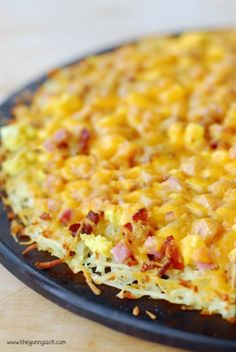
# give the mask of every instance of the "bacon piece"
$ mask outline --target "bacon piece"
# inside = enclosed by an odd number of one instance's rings
[[[69,252],[69,256],[73,256],[71,257],[75,256],[76,252],[71,250]]]
[[[163,258],[165,254],[167,249],[170,244],[174,239],[174,237],[172,236],[168,236],[164,242],[160,250],[160,252],[162,256],[162,258]]]
[[[160,266],[156,264],[150,263],[152,264],[144,263],[141,268],[141,271],[144,272],[146,271],[156,269],[154,268],[159,268]]]
[[[133,228],[131,223],[127,223],[123,226],[130,231],[131,233],[133,229]]]
[[[158,275],[161,277],[162,277],[171,266],[172,262],[171,264],[171,260],[168,261],[163,265],[159,271]]]
[[[144,243],[144,247],[146,247],[148,255],[152,255],[152,260],[156,260],[160,262],[165,256],[167,261],[160,269],[159,276],[160,276],[164,275],[166,271],[170,268],[171,264],[175,269],[183,269],[183,260],[175,244],[175,241],[173,236],[168,236],[162,246],[160,250],[161,251],[156,251],[155,248],[155,238],[151,236],[149,236]],[[144,264],[143,268],[142,266],[142,271],[151,270],[158,266],[155,264]]]
[[[91,224],[86,224],[86,223],[82,225],[81,231],[82,235],[83,233],[87,234],[91,234],[93,232],[93,228]]]
[[[132,256],[128,259],[127,264],[130,268],[131,267],[134,266],[138,264],[138,261]]]
[[[173,237],[174,236],[169,236],[166,241],[168,240],[167,244],[166,242],[166,247],[165,256],[169,259],[170,259],[172,265],[174,269],[182,270],[184,268],[184,264],[182,256],[177,246]]]
[[[93,223],[98,224],[98,223],[100,219],[100,218],[99,214],[91,210],[90,210],[86,217],[92,221]]]
[[[155,254],[147,254],[148,259],[151,261],[155,261],[156,259]]]
[[[61,263],[63,263],[63,259],[56,259],[56,260],[45,262],[36,262],[35,265],[38,269],[40,269],[44,270],[49,269]]]
[[[220,144],[216,141],[211,141],[210,144],[210,148],[213,149],[217,149],[219,145]]]
[[[173,268],[179,270],[183,270],[184,268],[184,262],[181,254],[178,248],[176,246],[172,254],[172,264]]]
[[[81,226],[81,224],[79,223],[73,223],[75,224],[71,224],[69,227],[69,231],[71,232],[72,236],[73,236],[75,237],[78,231]]]
[[[146,208],[142,208],[140,209],[134,214],[132,218],[135,222],[139,222],[140,221],[144,224],[146,224],[148,221],[148,212]]]
[[[162,246],[160,252],[162,258],[164,258],[165,257],[167,261],[164,265],[160,271],[162,275],[168,270],[171,265],[174,269],[183,270],[184,266],[183,258],[177,246],[176,245],[175,240],[173,236],[168,236]]]
[[[73,214],[71,209],[67,208],[69,209],[64,210],[60,215],[59,218],[60,222],[64,224],[65,225],[66,225],[71,221],[72,217]]]
[[[50,221],[51,219],[51,215],[48,213],[45,212],[41,214],[40,217],[42,220]]]
[[[131,252],[129,248],[127,247],[125,243],[121,241],[116,246],[112,248],[111,252],[113,255],[116,262],[121,263],[123,262],[130,257],[132,253]]]
[[[99,211],[100,220],[101,219],[103,219],[105,214],[104,211]]]
[[[80,134],[79,141],[79,145],[81,153],[87,154],[86,153],[88,152],[89,142],[91,137],[90,134],[89,130],[86,128],[82,129],[82,130]]]

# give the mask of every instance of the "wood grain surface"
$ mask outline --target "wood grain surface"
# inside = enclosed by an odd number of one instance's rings
[[[178,0],[178,7],[175,0],[43,0],[0,0],[0,100],[16,88],[56,65],[86,52],[142,35],[161,32],[169,32],[184,29],[194,28],[231,26],[236,24],[236,0]],[[24,285],[4,268],[0,266],[0,350],[4,352],[11,351],[40,351],[119,352],[140,352],[147,351],[174,352],[176,349],[146,342],[111,330],[98,324],[70,313],[47,300]],[[6,344],[8,340],[65,340],[67,344],[39,346],[13,345]]]

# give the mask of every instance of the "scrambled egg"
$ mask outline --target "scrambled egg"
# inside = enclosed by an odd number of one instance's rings
[[[236,181],[236,87],[236,31],[229,30],[218,32],[187,33],[176,37],[159,37],[147,38],[105,54],[88,58],[77,64],[55,71],[35,94],[30,105],[17,106],[14,110],[15,116],[11,123],[1,129],[2,152],[4,157],[1,172],[8,203],[24,225],[24,231],[39,250],[47,250],[68,264],[74,273],[86,270],[86,281],[89,274],[94,282],[113,286],[137,296],[147,295],[214,313],[220,313],[225,319],[235,319]]]
[[[99,235],[90,234],[90,236],[87,236],[87,234],[81,234],[81,238],[84,242],[91,252],[100,254],[106,257],[110,257],[111,253],[112,246],[112,242],[108,240],[103,236]]]

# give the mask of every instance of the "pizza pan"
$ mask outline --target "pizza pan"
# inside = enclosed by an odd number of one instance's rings
[[[107,326],[121,332],[151,341],[195,351],[232,351],[236,352],[236,324],[232,324],[223,319],[219,315],[205,316],[196,311],[182,311],[179,306],[160,300],[155,300],[145,297],[138,300],[116,299],[117,290],[107,286],[101,286],[102,294],[98,297],[91,291],[80,274],[73,274],[65,264],[61,264],[47,271],[39,271],[33,264],[37,261],[46,261],[53,258],[47,253],[33,251],[24,256],[21,254],[24,247],[16,242],[10,234],[10,228],[6,211],[0,203],[0,262],[13,274],[27,285],[53,302],[77,314]],[[8,98],[0,107],[0,125],[4,125],[12,115],[12,108],[20,102],[29,103],[33,94],[47,78],[47,73],[19,90]],[[132,311],[136,304],[140,307],[141,313],[138,317],[132,316]],[[157,319],[151,320],[145,313],[146,309],[156,314]],[[92,53],[93,55],[111,51],[119,46],[115,46],[99,52]],[[59,67],[68,66],[84,59],[85,56]]]

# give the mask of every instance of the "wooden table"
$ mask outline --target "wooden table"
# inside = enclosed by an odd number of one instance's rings
[[[53,66],[88,51],[130,38],[149,33],[178,30],[184,28],[231,25],[236,23],[236,2],[232,0],[217,1],[213,0],[178,0],[178,7],[175,0],[81,0],[0,0],[0,100],[18,86],[24,83]],[[108,352],[113,351],[117,352],[166,351],[173,352],[178,350],[171,348],[147,342],[111,330],[98,324],[72,314],[52,303],[30,289],[18,280],[4,268],[0,266],[0,351],[25,351],[30,347],[23,345],[7,345],[7,340],[48,340],[53,339],[66,341],[66,345],[40,346],[33,345],[29,351],[51,351]]]

